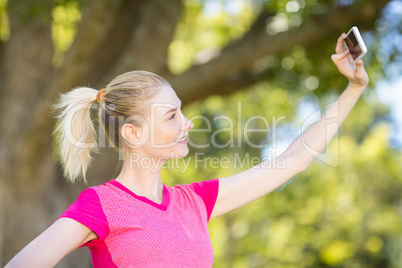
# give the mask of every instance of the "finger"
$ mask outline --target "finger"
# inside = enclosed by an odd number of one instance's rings
[[[338,54],[343,52],[343,43],[346,36],[346,35],[344,32],[338,39],[335,51],[336,51],[337,55]]]
[[[348,50],[345,51],[337,54],[333,54],[331,57],[333,61],[338,61],[342,60],[349,55],[350,51]]]
[[[354,45],[351,39],[347,37],[346,36],[344,40],[348,47],[348,48],[353,47],[354,47]]]

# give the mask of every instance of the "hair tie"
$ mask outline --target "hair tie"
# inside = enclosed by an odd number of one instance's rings
[[[101,99],[105,91],[105,88],[102,88],[102,89],[98,91],[96,98],[96,100],[99,104],[100,103],[100,99]]]

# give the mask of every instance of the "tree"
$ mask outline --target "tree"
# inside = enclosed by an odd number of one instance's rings
[[[305,4],[305,8],[299,11],[302,20],[288,29],[267,29],[279,14],[286,14],[285,7],[288,1],[264,1],[256,2],[252,24],[243,34],[226,43],[212,59],[200,64],[195,64],[180,73],[171,72],[168,62],[169,46],[174,38],[181,18],[188,12],[186,3],[179,0],[160,1],[120,0],[55,1],[45,0],[32,1],[26,0],[10,0],[4,5],[9,27],[4,24],[6,20],[0,19],[0,29],[9,28],[9,36],[0,38],[0,229],[0,266],[4,264],[42,230],[57,218],[68,203],[72,202],[83,186],[75,187],[74,191],[63,181],[61,168],[55,162],[50,133],[54,124],[49,114],[49,103],[54,102],[58,95],[80,85],[89,85],[95,88],[102,88],[113,77],[129,70],[142,69],[160,74],[172,84],[185,105],[204,99],[213,94],[226,95],[253,85],[262,79],[268,79],[277,72],[268,65],[256,71],[256,62],[270,55],[284,55],[297,45],[313,51],[324,40],[336,40],[339,34],[355,24],[363,31],[373,30],[376,21],[389,0],[369,1],[357,1],[347,5],[335,4],[329,1],[298,1]],[[52,38],[52,10],[59,6],[67,5],[75,3],[81,11],[81,19],[77,27],[73,42],[58,64],[54,63],[54,46]],[[117,162],[110,148],[102,148],[107,157],[98,157],[89,173],[91,183],[96,184],[109,179]],[[78,266],[73,257],[65,261],[66,267]]]

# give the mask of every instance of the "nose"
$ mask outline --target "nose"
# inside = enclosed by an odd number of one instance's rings
[[[184,119],[184,124],[182,126],[182,130],[184,131],[192,129],[194,127],[194,123],[186,117],[184,116],[183,115]]]

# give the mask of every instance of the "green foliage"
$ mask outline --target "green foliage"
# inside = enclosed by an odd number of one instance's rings
[[[81,18],[82,1],[70,0],[65,0],[49,1],[47,0],[22,2],[12,2],[8,3],[7,0],[0,0],[0,41],[7,41],[10,35],[8,16],[8,12],[16,12],[21,15],[20,19],[23,24],[29,23],[30,19],[39,19],[42,23],[47,24],[51,21],[52,38],[54,46],[54,53],[53,64],[57,67],[61,64],[64,54],[70,47],[76,35],[77,25]]]
[[[205,62],[218,53],[220,49],[231,41],[239,37],[248,29],[256,15],[256,11],[251,2],[247,1],[241,2],[241,9],[237,12],[230,13],[226,12],[230,3],[229,1],[207,1],[203,2],[195,1],[185,1],[185,11],[181,20],[177,28],[175,37],[169,48],[169,66],[173,73],[180,73],[194,64]]]
[[[0,41],[7,41],[10,35],[9,28],[9,23],[6,10],[7,2],[7,0],[0,0]]]
[[[62,62],[64,54],[70,47],[76,35],[77,25],[81,18],[81,12],[80,7],[78,2],[72,1],[67,1],[69,2],[62,3],[53,8],[52,13],[52,36],[54,47],[54,51],[53,64],[59,67]]]

